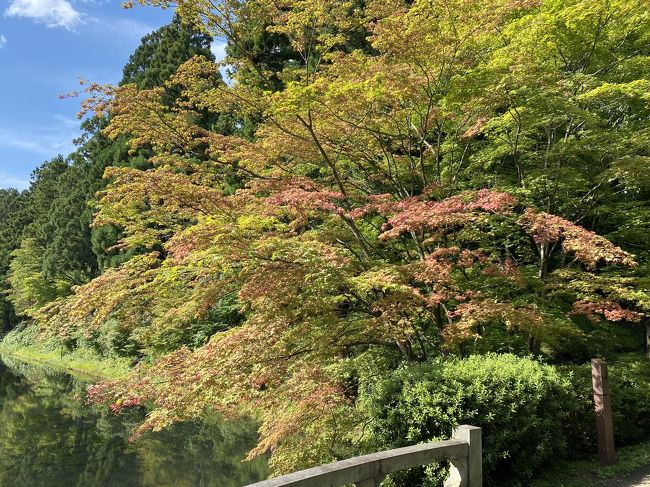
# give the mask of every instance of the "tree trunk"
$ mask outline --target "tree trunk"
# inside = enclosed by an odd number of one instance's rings
[[[415,360],[413,354],[411,345],[409,341],[404,341],[396,340],[396,342],[400,350],[403,354],[405,358],[408,362],[414,362]]]
[[[532,335],[530,335],[528,339],[528,351],[533,355],[539,355],[541,348],[541,340],[540,340],[536,337]]]
[[[545,285],[547,280],[548,274],[549,263],[550,251],[550,243],[543,243],[538,245],[540,256],[540,260],[538,277]],[[545,292],[545,290],[542,291]]]
[[[650,321],[647,317],[642,319],[642,324],[644,324],[645,342],[645,346],[646,358],[650,359]]]

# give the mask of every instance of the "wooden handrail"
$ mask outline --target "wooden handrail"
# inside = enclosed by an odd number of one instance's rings
[[[354,484],[358,487],[378,487],[388,474],[414,467],[445,461],[450,461],[452,465],[452,472],[444,487],[482,487],[482,470],[481,428],[464,425],[456,429],[452,439],[431,443],[417,445],[360,456],[296,472],[253,484],[246,487],[338,487],[349,484]]]

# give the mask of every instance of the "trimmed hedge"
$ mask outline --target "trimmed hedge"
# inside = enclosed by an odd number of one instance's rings
[[[590,366],[555,367],[512,355],[490,354],[463,359],[434,362],[401,368],[376,383],[365,383],[360,392],[360,407],[372,419],[364,448],[373,451],[448,438],[457,424],[471,424],[483,427],[484,443],[483,467],[486,486],[524,486],[546,464],[554,459],[574,457],[595,452],[595,424],[592,399]],[[620,363],[609,368],[614,400],[615,434],[621,446],[650,436],[650,364],[642,361]],[[412,487],[418,485],[439,485],[444,475],[440,468],[429,467],[393,476],[392,484]]]

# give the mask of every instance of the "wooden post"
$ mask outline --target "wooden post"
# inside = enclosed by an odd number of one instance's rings
[[[610,388],[609,384],[607,363],[599,359],[592,359],[592,381],[595,407],[598,445],[600,460],[603,465],[612,465],[615,461],[615,453],[612,418]]]
[[[644,317],[643,321],[645,325],[644,327],[645,331],[645,344],[646,358],[650,359],[650,320]]]

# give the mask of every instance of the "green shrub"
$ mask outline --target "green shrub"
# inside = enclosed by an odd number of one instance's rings
[[[136,358],[140,356],[140,347],[136,340],[131,336],[131,331],[121,326],[119,321],[112,317],[108,317],[91,336],[86,336],[80,335],[77,339],[77,343],[80,348],[88,348],[94,350],[100,357],[121,358]]]
[[[598,357],[614,361],[620,354],[628,352],[641,352],[644,348],[644,332],[643,327],[635,326],[623,326],[619,323],[604,321],[591,321],[583,317],[574,317],[573,320],[582,333],[558,336],[548,353],[550,359],[557,363],[568,363],[581,364],[587,362],[593,357]]]
[[[173,351],[183,346],[193,349],[203,346],[215,333],[229,329],[241,323],[245,317],[240,313],[242,306],[234,295],[218,300],[202,318],[187,322],[182,320],[177,322],[172,320],[160,325],[143,328],[137,338],[142,344],[144,349],[151,355],[155,356]]]
[[[490,354],[448,361],[439,361],[401,368],[377,382],[366,381],[360,390],[360,406],[371,419],[364,449],[374,451],[449,438],[455,426],[463,423],[483,427],[483,466],[486,486],[507,486],[528,485],[530,480],[544,465],[553,460],[585,457],[596,453],[596,436],[590,365],[556,367],[508,354]],[[621,360],[609,367],[616,444],[621,447],[650,438],[650,361],[636,357]],[[391,479],[392,485],[440,485],[443,474],[440,468],[427,467],[396,475]]]
[[[40,349],[48,351],[62,350],[62,344],[53,340],[45,340],[41,339],[38,327],[32,324],[20,323],[2,338],[2,343],[5,348],[10,349],[19,349],[37,345]]]
[[[567,450],[567,439],[564,433],[564,426],[570,414],[566,406],[573,400],[570,381],[553,368],[530,359],[507,355],[474,356],[465,360],[439,361],[401,369],[362,392],[361,406],[373,417],[367,448],[377,450],[448,438],[457,424],[469,424],[483,427],[484,443],[483,467],[486,485],[523,485],[543,463],[556,456],[564,456]],[[437,473],[427,473],[427,484],[435,485]],[[415,485],[411,478],[403,485]]]
[[[638,360],[629,360],[618,362],[612,365],[609,373],[612,392],[612,404],[615,439],[620,446],[637,443],[650,437],[650,361],[643,359]]]
[[[618,446],[630,445],[650,438],[650,361],[636,356],[626,356],[609,365],[609,379],[611,387],[612,407],[615,442]],[[577,413],[566,426],[572,430],[572,451],[581,454],[595,450],[596,443],[595,424],[593,408],[591,369],[590,364],[576,366],[566,366],[558,367],[558,371],[570,379],[575,399],[575,409]]]

